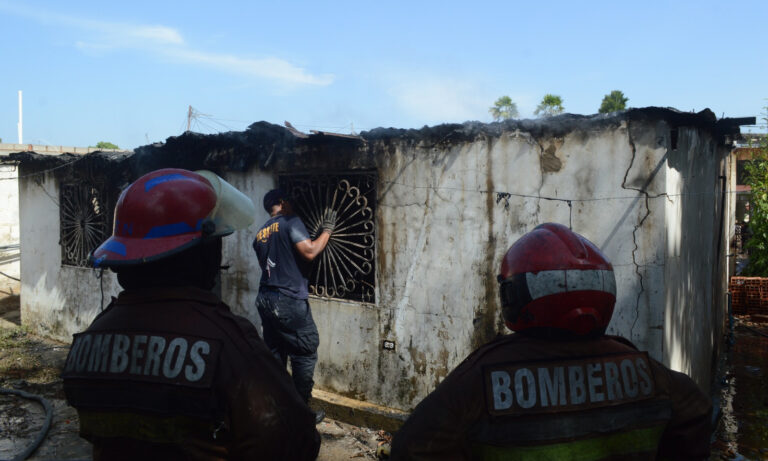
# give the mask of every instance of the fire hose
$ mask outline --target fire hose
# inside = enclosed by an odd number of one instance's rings
[[[23,452],[14,457],[9,461],[22,461],[28,458],[39,446],[45,438],[50,428],[53,415],[53,410],[51,405],[45,398],[19,390],[0,388],[0,394],[15,395],[30,400],[34,400],[41,404],[44,409],[46,414],[44,423],[39,433],[31,445],[26,448]]]

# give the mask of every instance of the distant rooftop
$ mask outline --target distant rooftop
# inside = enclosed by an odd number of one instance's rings
[[[761,145],[761,141],[764,141],[768,135],[768,134],[764,133],[741,133],[735,140],[734,147],[757,147]]]
[[[0,155],[4,154],[22,152],[33,152],[44,155],[58,155],[66,153],[77,154],[86,154],[99,151],[108,152],[124,151],[124,149],[102,149],[94,147],[80,147],[60,146],[29,144],[5,143],[0,143]]]

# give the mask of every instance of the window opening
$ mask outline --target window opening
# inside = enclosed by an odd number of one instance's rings
[[[295,212],[302,220],[313,239],[319,235],[324,211],[329,208],[337,211],[337,223],[326,248],[311,264],[308,276],[310,294],[321,297],[336,298],[375,304],[375,222],[377,177],[374,172],[316,175],[286,175],[279,178],[280,186],[289,196]]]
[[[77,184],[62,184],[60,188],[60,214],[62,258],[62,263],[68,265],[88,267],[88,256],[110,235],[111,227],[111,215],[107,202],[104,186],[85,181]]]

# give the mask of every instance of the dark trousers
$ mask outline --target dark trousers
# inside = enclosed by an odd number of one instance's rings
[[[319,335],[307,300],[289,297],[275,290],[260,290],[256,301],[256,305],[262,320],[264,341],[276,358],[285,366],[289,357],[291,362],[291,373],[296,388],[300,396],[308,403],[314,383],[313,378],[314,370],[317,360],[317,349],[319,345]]]

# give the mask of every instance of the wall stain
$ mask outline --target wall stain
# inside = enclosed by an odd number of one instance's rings
[[[563,144],[563,140],[559,138],[549,140],[549,145],[544,149],[542,145],[541,164],[542,173],[555,173],[561,170],[562,166],[562,161],[558,158],[556,154],[558,150]]]
[[[495,218],[495,195],[489,192],[486,196],[486,210],[488,222],[488,227],[484,251],[486,264],[479,271],[482,277],[482,296],[478,299],[478,303],[475,307],[471,343],[471,349],[475,349],[493,339],[497,334],[497,325],[500,319],[496,292],[495,263],[494,258],[496,251],[496,239],[494,230]],[[486,190],[493,192],[495,187],[493,177],[493,140],[487,139]]]

